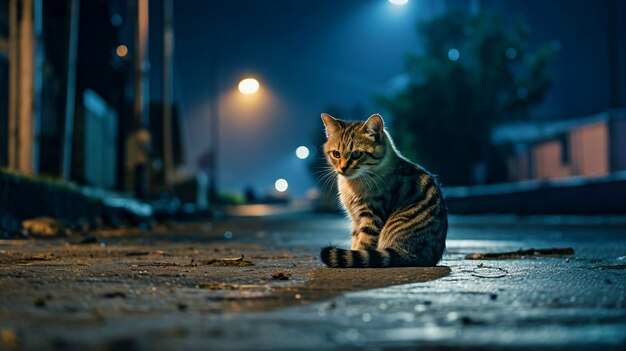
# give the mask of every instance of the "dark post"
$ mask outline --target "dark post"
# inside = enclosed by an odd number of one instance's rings
[[[163,117],[163,147],[164,177],[166,188],[172,180],[172,173],[174,169],[172,141],[172,109],[171,105],[172,95],[172,58],[174,47],[174,38],[172,22],[173,12],[173,4],[172,0],[163,0],[163,61],[162,65],[163,71],[162,83]]]
[[[219,73],[218,51],[214,49],[210,58],[210,73],[211,91],[210,114],[210,144],[211,142],[209,161],[209,188],[208,192],[209,202],[209,209],[211,213],[215,213],[219,200],[218,191],[218,181],[219,147],[219,100],[220,96],[219,87]]]
[[[134,90],[134,132],[131,138],[129,148],[129,157],[134,170],[134,192],[136,197],[141,198],[145,198],[147,191],[147,178],[148,152],[150,141],[150,135],[147,128],[149,111],[146,102],[149,92],[148,76],[149,72],[148,49],[148,0],[137,0],[135,40],[134,70],[135,74]]]
[[[66,81],[65,122],[63,139],[62,162],[61,172],[62,178],[66,180],[70,178],[71,174],[72,158],[72,152],[74,129],[75,96],[76,90],[75,84],[76,80],[77,47],[78,43],[79,16],[80,8],[80,0],[71,0],[70,5],[70,21],[68,37],[68,43]]]
[[[609,83],[609,108],[611,109],[619,107],[619,83],[620,73],[618,69],[619,64],[618,37],[618,11],[617,0],[609,0],[607,4],[607,32],[608,36],[607,41],[608,50],[607,57],[608,55]]]

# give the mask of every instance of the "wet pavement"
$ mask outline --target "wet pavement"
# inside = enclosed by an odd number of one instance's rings
[[[287,215],[277,217],[242,218],[216,223],[165,223],[149,231],[133,230],[100,231],[70,238],[27,240],[0,240],[0,349],[109,350],[179,350],[202,349],[229,350],[352,349],[504,349],[623,350],[626,346],[626,227],[594,221],[576,221],[575,225],[563,225],[553,221],[538,223],[521,220],[494,221],[491,217],[452,218],[446,256],[437,268],[331,269],[323,268],[317,256],[321,245],[348,246],[349,223],[339,216]],[[574,255],[481,260],[465,259],[470,253],[573,247]]]

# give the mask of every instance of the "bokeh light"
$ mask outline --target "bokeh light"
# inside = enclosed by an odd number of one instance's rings
[[[244,94],[252,94],[256,93],[259,89],[260,86],[258,81],[256,79],[252,78],[248,78],[241,81],[238,86],[240,92]]]
[[[279,192],[285,192],[288,188],[288,182],[284,179],[281,178],[281,179],[276,180],[275,185],[275,189]]]
[[[116,49],[116,54],[120,57],[126,57],[128,53],[128,49],[126,45],[122,44],[120,44]]]
[[[457,61],[460,57],[460,51],[455,48],[451,48],[448,52],[448,58],[452,61]]]
[[[300,159],[306,159],[309,155],[310,154],[309,149],[305,146],[299,146],[296,150],[296,156]]]
[[[395,5],[406,5],[408,2],[408,0],[387,0],[391,3]]]

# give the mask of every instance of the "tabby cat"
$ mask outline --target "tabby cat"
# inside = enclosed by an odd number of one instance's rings
[[[406,159],[399,153],[385,128],[382,117],[376,113],[363,122],[352,122],[336,119],[327,114],[321,114],[326,130],[327,141],[324,145],[324,151],[331,168],[338,176],[339,199],[352,221],[352,244],[351,251],[328,246],[321,250],[321,259],[328,267],[382,267],[405,266],[434,266],[440,261],[444,250],[448,224],[446,207],[441,190],[435,177],[423,168]]]

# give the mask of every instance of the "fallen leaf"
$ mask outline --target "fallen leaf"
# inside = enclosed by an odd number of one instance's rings
[[[272,279],[275,280],[286,280],[290,279],[291,275],[291,273],[287,272],[274,272],[271,276]]]
[[[255,264],[250,261],[244,260],[243,254],[241,257],[233,258],[226,258],[212,259],[200,262],[205,265],[216,266],[234,266],[239,267],[252,266]]]
[[[528,249],[523,249],[515,251],[498,253],[474,253],[466,255],[465,259],[475,260],[492,259],[517,259],[527,257],[548,257],[569,256],[574,255],[574,250],[570,247],[565,248],[558,248],[536,249],[532,248]]]
[[[126,298],[126,294],[123,292],[117,291],[113,291],[115,292],[108,292],[103,294],[102,297],[107,298]]]

